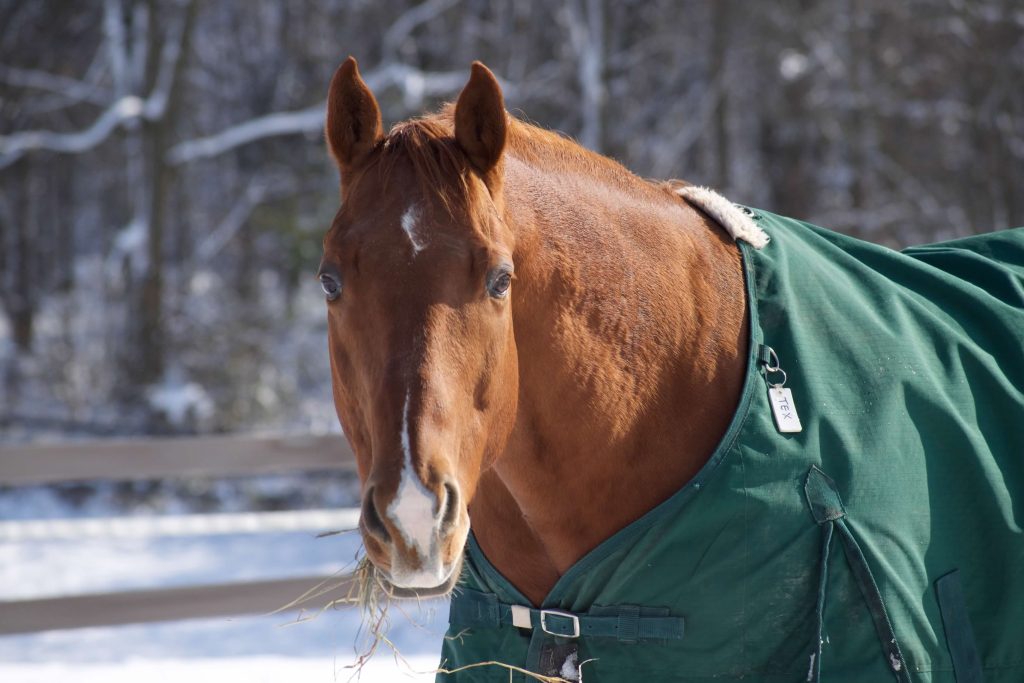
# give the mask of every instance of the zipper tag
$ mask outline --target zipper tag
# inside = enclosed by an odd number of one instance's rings
[[[762,345],[759,356],[763,374],[768,387],[768,396],[774,419],[777,428],[780,433],[798,433],[802,431],[802,427],[793,398],[791,389],[785,387],[787,376],[785,371],[781,369],[777,355],[771,347]],[[779,381],[774,382],[768,376],[775,374]]]

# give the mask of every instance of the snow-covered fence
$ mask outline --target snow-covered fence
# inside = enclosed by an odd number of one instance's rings
[[[137,517],[91,517],[75,519],[44,519],[0,521],[0,543],[62,540],[67,541],[98,539],[205,536],[246,533],[275,533],[297,531],[323,532],[355,529],[358,524],[359,510],[353,507],[331,510],[306,510],[238,513],[145,516]]]
[[[164,439],[107,440],[40,445],[0,445],[0,485],[32,485],[85,480],[127,480],[172,477],[213,477],[264,474],[294,471],[355,470],[353,452],[341,435],[300,437],[213,436]],[[0,635],[85,627],[265,613],[282,609],[318,611],[349,592],[349,577],[337,574],[326,576],[291,577],[209,585],[184,586],[7,601],[0,601]],[[357,509],[342,509],[96,519],[0,521],[0,542],[165,535],[179,536],[236,533],[266,533],[299,530],[327,532],[354,528],[358,522]]]

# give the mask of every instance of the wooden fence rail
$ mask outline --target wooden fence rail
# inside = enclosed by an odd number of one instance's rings
[[[351,578],[343,576],[316,576],[225,584],[166,588],[0,602],[0,635],[24,634],[50,630],[119,625],[188,619],[263,614],[279,611],[303,610],[314,614],[349,594]],[[300,600],[310,590],[314,595]]]
[[[270,474],[306,470],[355,470],[355,460],[348,442],[340,435],[285,437],[219,436],[187,437],[164,439],[126,439],[0,446],[0,485],[26,485],[91,480],[130,480],[175,477],[208,477]]]
[[[91,480],[133,480],[175,477],[214,477],[260,475],[300,471],[355,470],[354,455],[342,435],[313,436],[212,436],[165,439],[126,439],[0,446],[0,485],[19,486]],[[317,611],[348,594],[351,577],[338,575],[275,579],[230,583],[0,601],[0,635],[135,623],[271,613],[283,609]],[[153,534],[174,535],[278,531],[327,527],[350,528],[358,524],[358,510],[338,510],[216,515],[116,520],[17,520],[0,523],[0,534],[9,542],[64,538]],[[321,590],[301,600],[307,592],[320,586]]]

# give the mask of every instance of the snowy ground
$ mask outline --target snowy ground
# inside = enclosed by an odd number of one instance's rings
[[[115,664],[91,664],[85,665],[62,663],[31,665],[0,663],[0,678],[7,683],[179,683],[279,683],[298,681],[305,683],[343,683],[348,680],[393,682],[412,681],[433,681],[433,675],[428,672],[436,665],[435,658],[416,658],[409,664],[421,673],[408,672],[410,667],[398,667],[394,663],[375,660],[365,667],[357,679],[353,679],[351,670],[340,668],[340,662],[327,658],[260,657],[243,658],[164,660],[158,659],[131,660]]]
[[[93,628],[0,637],[0,680],[4,683],[143,683],[165,681],[258,683],[276,681],[332,682],[350,680],[358,646],[362,643],[360,614],[354,609],[331,610],[300,624],[288,615],[223,618],[105,628]],[[319,538],[311,531],[194,536],[147,536],[61,540],[8,541],[0,544],[0,601],[125,589],[227,582],[236,580],[326,574],[342,570],[355,554],[357,539],[351,534]],[[392,609],[392,625],[389,634],[409,663],[398,663],[388,649],[379,650],[358,680],[365,681],[432,680],[447,619],[447,603],[431,602]]]

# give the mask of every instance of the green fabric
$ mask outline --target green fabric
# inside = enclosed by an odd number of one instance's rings
[[[981,683],[983,679],[982,668],[966,608],[958,570],[955,570],[935,581],[936,591],[948,647],[951,654],[955,676],[957,683]]]
[[[819,524],[828,523],[845,516],[845,510],[840,496],[834,481],[829,477],[817,466],[813,465],[808,473],[805,481],[804,490],[812,515]]]
[[[904,683],[910,680],[903,654],[877,584],[861,548],[844,520],[840,518],[833,523],[839,532],[839,537],[843,545],[847,561],[869,611],[880,643],[881,650],[897,681]]]
[[[904,683],[909,680],[904,658],[876,582],[862,550],[844,520],[846,512],[835,482],[816,466],[811,466],[806,479],[804,489],[810,510],[816,522],[824,527],[816,617],[816,622],[819,626],[817,646],[810,663],[808,681],[819,681],[822,649],[822,633],[825,605],[827,598],[826,590],[829,567],[829,548],[834,530],[838,530],[847,561],[871,615],[881,647],[897,680]]]
[[[819,680],[829,683],[899,681],[956,682],[950,634],[934,586],[937,579],[959,569],[964,623],[971,623],[984,680],[995,683],[1024,680],[1024,312],[1024,228],[896,252],[787,218],[759,212],[755,218],[772,238],[762,251],[743,246],[752,326],[747,382],[732,425],[708,463],[684,489],[586,555],[560,579],[542,605],[582,615],[626,605],[665,609],[686,621],[683,639],[626,643],[610,637],[555,638],[536,628],[458,623],[458,607],[442,652],[447,669],[492,660],[551,673],[570,655],[582,663],[586,683],[644,680],[773,682]],[[775,427],[759,362],[761,344],[776,350],[804,430],[781,435]],[[491,565],[471,537],[461,584],[507,605],[529,604]],[[491,665],[437,678],[443,681],[509,681],[509,670]],[[891,630],[893,650],[881,641]]]
[[[570,636],[578,630],[583,637],[615,638],[621,642],[635,642],[649,640],[679,640],[683,638],[685,620],[681,617],[668,615],[668,609],[651,610],[633,605],[617,605],[610,608],[594,607],[587,614],[567,616],[561,613],[544,612],[538,609],[529,609],[529,619],[534,629],[542,629],[553,635]],[[512,605],[499,602],[496,595],[461,587],[458,599],[451,604],[450,620],[463,626],[508,626],[514,623]]]

